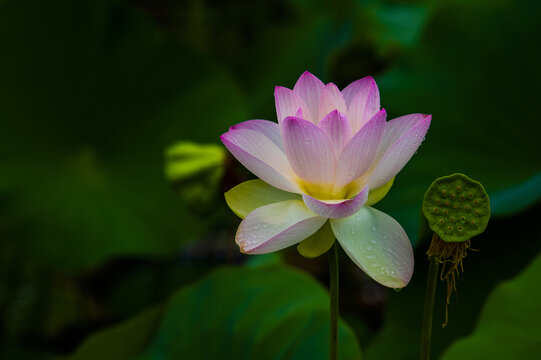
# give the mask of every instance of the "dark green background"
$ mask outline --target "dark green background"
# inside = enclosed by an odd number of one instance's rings
[[[375,0],[371,1],[127,0],[82,1],[0,0],[0,355],[7,359],[231,359],[327,359],[327,266],[325,255],[312,261],[301,258],[293,248],[271,256],[241,256],[232,238],[239,221],[225,206],[221,193],[250,176],[229,157],[219,184],[208,180],[210,169],[202,169],[189,178],[170,182],[164,175],[166,147],[183,140],[215,144],[229,126],[253,118],[275,119],[273,92],[275,84],[291,87],[305,69],[341,87],[370,74],[378,81],[382,102],[391,118],[416,112],[434,115],[426,141],[398,177],[389,194],[377,207],[395,217],[405,227],[416,249],[416,268],[411,284],[398,294],[373,283],[341,253],[341,359],[416,359],[418,350],[429,233],[419,211],[423,194],[435,177],[461,172],[482,183],[490,195],[493,217],[486,232],[472,240],[474,249],[465,261],[465,272],[450,308],[450,324],[442,330],[444,290],[440,285],[436,301],[433,356],[448,359],[536,359],[541,352],[540,269],[541,125],[538,108],[541,97],[541,3],[535,0]],[[195,201],[182,195],[192,186],[208,183],[208,196]]]

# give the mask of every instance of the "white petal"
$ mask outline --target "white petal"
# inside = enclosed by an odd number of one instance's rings
[[[351,259],[365,272],[377,282],[387,287],[398,288],[406,286],[410,280],[413,272],[414,263],[413,250],[410,242],[403,228],[390,216],[376,209],[364,206],[358,213],[346,218],[330,220],[333,231],[342,247]]]
[[[324,224],[327,219],[317,215],[307,208],[301,200],[289,200],[271,204],[258,208],[247,215],[240,224],[236,236],[236,241],[242,252],[249,254],[262,254],[277,251],[296,244],[312,235]]]

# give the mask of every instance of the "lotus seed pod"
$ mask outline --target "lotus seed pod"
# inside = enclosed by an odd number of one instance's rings
[[[430,228],[442,239],[447,242],[462,242],[468,240],[484,231],[488,223],[490,216],[490,205],[489,198],[481,183],[477,182],[462,174],[457,173],[449,176],[440,177],[433,182],[425,194],[423,204],[423,212],[428,221]]]

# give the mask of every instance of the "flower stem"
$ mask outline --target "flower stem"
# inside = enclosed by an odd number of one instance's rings
[[[336,240],[329,252],[329,262],[330,284],[330,360],[337,360],[338,342],[338,336],[339,300],[339,270],[337,246]]]
[[[423,319],[421,341],[421,354],[420,356],[421,360],[430,360],[430,349],[432,329],[433,315],[434,303],[438,277],[439,268],[439,264],[434,257],[430,257],[429,269],[426,289],[425,298]]]

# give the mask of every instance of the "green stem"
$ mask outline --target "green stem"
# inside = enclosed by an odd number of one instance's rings
[[[330,360],[337,360],[338,344],[338,329],[339,307],[338,300],[339,302],[339,270],[337,246],[336,240],[329,252],[329,262],[330,284]]]
[[[430,360],[430,349],[432,329],[433,315],[434,303],[438,277],[439,268],[439,264],[434,257],[430,257],[430,262],[425,297],[424,311],[422,328],[421,343],[421,360]]]

